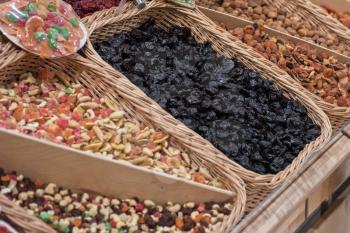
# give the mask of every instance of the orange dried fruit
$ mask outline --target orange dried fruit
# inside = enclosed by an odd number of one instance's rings
[[[197,172],[195,172],[192,176],[192,178],[196,181],[200,183],[206,183],[206,179],[205,178],[201,173]]]
[[[36,187],[40,187],[44,185],[42,184],[44,184],[42,180],[38,179],[37,178],[34,182],[34,183]]]
[[[33,16],[29,18],[25,25],[24,31],[20,31],[18,32],[18,36],[25,47],[33,49],[36,44],[37,46],[37,40],[36,42],[34,34],[39,31],[43,31],[44,21],[41,17],[37,16]]]
[[[78,227],[80,226],[82,222],[79,218],[76,218],[72,220],[72,222],[73,226]]]
[[[48,69],[40,69],[39,71],[38,78],[42,80],[43,82],[47,82],[55,76],[55,73],[52,71]]]
[[[8,182],[10,179],[11,178],[7,175],[3,176],[1,176],[1,181],[4,182]]]
[[[127,204],[123,203],[121,206],[121,211],[123,212],[127,212],[129,210],[129,206]]]
[[[13,116],[15,118],[17,122],[21,121],[23,118],[24,113],[24,109],[22,104],[20,104],[13,113],[12,117]]]
[[[203,216],[203,214],[198,214],[195,218],[195,222],[198,223],[202,220]]]
[[[145,220],[143,216],[141,216],[138,221],[139,224],[141,225],[145,223]]]
[[[178,217],[177,217],[175,221],[176,227],[180,229],[181,231],[184,225],[184,222],[182,218]]]

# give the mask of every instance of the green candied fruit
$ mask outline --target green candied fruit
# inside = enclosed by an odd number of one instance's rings
[[[35,32],[34,36],[36,41],[43,41],[46,37],[46,33],[44,32]]]
[[[66,28],[60,28],[62,29],[58,32],[67,40],[69,38],[70,34],[69,30]]]
[[[64,233],[70,233],[71,231],[69,227],[67,226],[65,226],[61,231]]]
[[[56,49],[58,45],[57,43],[57,39],[59,32],[54,28],[50,28],[48,31],[48,44],[50,48]]]
[[[50,48],[55,49],[56,49],[58,45],[57,40],[58,39],[51,38],[49,39],[48,40],[48,44]]]
[[[68,29],[66,28],[61,27],[57,25],[53,25],[52,28],[58,31],[59,34],[63,36],[66,40],[69,38],[70,33]]]
[[[48,38],[51,39],[49,38],[57,39],[59,33],[58,30],[52,27],[52,29],[51,27],[48,31]]]
[[[48,9],[49,11],[54,12],[58,9],[57,8],[56,4],[51,2],[50,4],[49,2]]]
[[[36,4],[32,3],[28,4],[25,8],[24,11],[29,12],[36,12],[38,9]]]
[[[52,218],[51,215],[46,212],[41,212],[40,214],[40,218],[45,222],[51,222]]]
[[[104,221],[104,227],[107,232],[110,232],[112,229],[111,225],[108,221]]]
[[[59,221],[56,221],[53,223],[53,227],[56,229],[60,229],[61,227],[61,223],[60,225]]]
[[[29,13],[27,11],[23,11],[22,13],[22,17],[26,20],[30,19],[29,18]]]
[[[75,27],[79,27],[79,20],[75,17],[74,17],[70,19],[70,23]]]
[[[19,18],[16,14],[12,12],[8,12],[6,15],[7,20],[9,20],[11,22],[16,22],[20,19]]]
[[[72,94],[73,92],[73,90],[71,88],[67,87],[65,89],[64,87],[64,92],[67,94]]]

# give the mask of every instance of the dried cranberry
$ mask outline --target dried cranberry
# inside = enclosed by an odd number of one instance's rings
[[[67,3],[71,4],[73,8],[80,17],[84,17],[92,14],[97,11],[103,10],[104,9],[108,9],[114,6],[118,6],[120,1],[121,0],[66,0]]]

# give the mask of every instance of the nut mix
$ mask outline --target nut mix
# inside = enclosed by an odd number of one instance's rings
[[[274,89],[272,81],[263,80],[257,72],[248,69],[234,59],[230,59],[218,56],[209,43],[198,44],[188,28],[173,27],[169,32],[155,26],[154,21],[150,20],[139,28],[125,34],[116,35],[108,40],[94,45],[96,50],[102,58],[124,74],[136,85],[176,118],[211,142],[231,159],[236,161],[243,166],[261,174],[276,173],[288,166],[304,147],[320,135],[320,128],[312,123],[305,108],[300,104],[283,96],[282,92]]]
[[[326,9],[329,14],[336,18],[346,26],[346,27],[350,28],[350,12],[338,12],[334,10],[334,9],[329,6],[325,5],[321,6]]]
[[[221,12],[224,12],[250,20],[257,22],[257,23],[265,25],[275,29],[301,38],[339,52],[350,57],[350,46],[340,40],[340,39],[335,33],[322,31],[317,25],[312,25],[308,23],[298,15],[286,11],[285,9],[272,6],[263,0],[224,0],[220,1],[202,0],[198,0],[197,4],[208,7]]]
[[[313,93],[321,97],[327,102],[341,106],[350,106],[350,64],[339,62],[336,58],[331,56],[325,51],[318,53],[315,49],[311,49],[306,43],[296,43],[280,37],[269,36],[260,25],[255,24],[252,26],[247,26],[243,28],[237,27],[229,30],[230,33],[241,40],[245,43],[253,47],[266,58],[275,63],[284,70],[301,82],[303,86]],[[220,25],[224,27],[221,23]]]
[[[62,72],[55,73],[43,68],[35,79],[31,73],[25,73],[20,76],[18,81],[7,82],[0,86],[0,127],[17,130],[35,137],[47,139],[57,143],[65,144],[73,148],[95,153],[108,158],[126,160],[135,165],[140,165],[158,171],[176,175],[180,177],[215,186],[222,187],[221,183],[211,176],[207,169],[197,167],[190,161],[189,156],[169,143],[169,136],[162,133],[133,120],[128,119],[125,112],[116,104],[104,98],[93,97],[89,91],[79,84],[70,83],[66,75]]]
[[[18,205],[26,209],[29,213],[38,217],[48,224],[52,225],[57,231],[65,233],[106,233],[110,232],[115,233],[123,233],[130,232],[134,233],[149,232],[188,232],[199,233],[212,232],[214,225],[220,223],[226,215],[230,214],[233,206],[229,203],[197,203],[189,202],[182,205],[170,202],[163,206],[157,204],[150,200],[146,200],[142,201],[136,198],[122,200],[117,198],[112,198],[84,193],[74,193],[70,190],[64,189],[52,183],[44,184],[40,179],[32,180],[14,172],[5,173],[0,167],[0,188],[1,192]]]

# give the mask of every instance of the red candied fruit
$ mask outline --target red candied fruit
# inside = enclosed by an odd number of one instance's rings
[[[144,210],[144,207],[142,203],[137,203],[135,207],[135,210],[138,212],[140,212]]]
[[[66,119],[58,119],[56,122],[59,127],[63,128],[63,129],[68,127],[69,123],[68,125],[68,120]]]
[[[110,224],[112,228],[117,228],[117,222],[113,220],[110,220]]]

